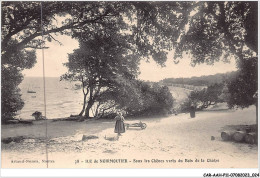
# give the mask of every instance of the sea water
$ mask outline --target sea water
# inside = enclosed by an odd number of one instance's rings
[[[77,87],[80,83],[66,81],[62,81],[58,78],[50,77],[46,77],[45,81],[46,91],[45,89],[46,97],[46,115],[48,119],[67,117],[71,115],[79,114],[82,108],[83,104],[83,94],[81,89]],[[21,111],[17,112],[17,118],[26,119],[33,119],[32,114],[36,111],[40,111],[44,116],[44,97],[43,78],[39,77],[25,77],[21,84],[18,86],[21,90],[22,98],[25,104]],[[37,93],[28,93],[28,90],[36,92]]]

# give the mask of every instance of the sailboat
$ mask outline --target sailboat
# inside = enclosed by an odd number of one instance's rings
[[[34,91],[28,88],[27,93],[36,93],[36,91]]]
[[[36,91],[28,90],[27,89],[27,93],[36,93]]]

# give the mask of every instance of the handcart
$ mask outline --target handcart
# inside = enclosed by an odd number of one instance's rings
[[[126,129],[129,129],[129,127],[140,127],[141,129],[145,129],[147,127],[146,123],[144,123],[140,121],[139,123],[131,123],[133,124],[129,123],[125,123]]]

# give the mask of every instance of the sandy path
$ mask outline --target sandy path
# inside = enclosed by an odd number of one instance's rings
[[[83,123],[63,121],[61,125],[58,121],[49,127],[50,142],[48,147],[49,153],[49,160],[53,160],[55,163],[49,163],[49,167],[74,168],[72,167],[82,168],[86,167],[90,168],[95,167],[102,168],[157,168],[161,167],[166,168],[175,168],[179,167],[186,168],[194,168],[198,167],[207,168],[257,168],[257,146],[240,143],[227,142],[223,142],[220,137],[221,129],[226,125],[255,124],[255,107],[247,109],[234,111],[216,111],[198,112],[195,119],[189,119],[189,114],[181,114],[177,116],[171,116],[160,119],[141,119],[148,125],[144,131],[138,128],[131,128],[117,140],[112,140],[117,137],[113,132],[114,122],[97,122]],[[32,140],[30,143],[20,143],[2,144],[2,151],[3,167],[46,167],[46,163],[41,162],[45,159],[45,146],[44,142]],[[81,139],[83,134],[89,135],[94,134],[100,138],[82,142]],[[39,161],[35,163],[11,163],[11,160],[24,160],[26,159]],[[5,128],[2,130],[3,136],[17,133],[15,128],[10,131]],[[32,136],[36,133],[28,129],[25,134]],[[123,159],[119,161],[127,161],[127,163],[113,163],[119,159]],[[218,162],[207,162],[207,159],[214,160]],[[212,141],[210,136],[214,136],[216,139]],[[177,162],[180,158],[184,162]],[[185,162],[185,159],[190,160],[194,161]],[[99,163],[93,163],[96,159]],[[39,138],[43,135],[37,134]],[[105,159],[114,159],[108,160],[107,164]],[[195,162],[196,159],[200,160],[199,162]],[[202,158],[206,162],[201,162]],[[78,159],[79,163],[75,164]]]

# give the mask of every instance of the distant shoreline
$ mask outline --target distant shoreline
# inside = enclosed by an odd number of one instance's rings
[[[24,76],[24,78],[43,78],[43,76]],[[59,77],[53,77],[45,76],[45,78],[61,78]]]

